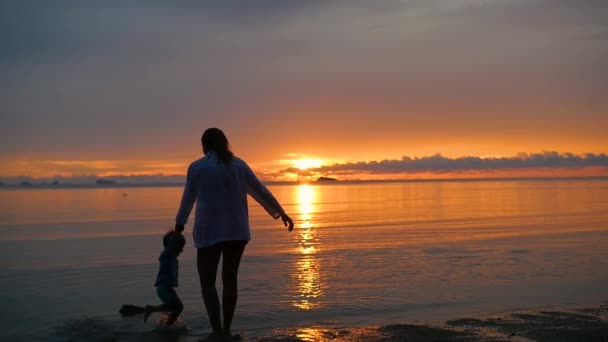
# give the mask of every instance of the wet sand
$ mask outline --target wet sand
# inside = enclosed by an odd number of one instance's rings
[[[336,330],[308,328],[283,331],[271,336],[253,339],[255,341],[322,341],[326,340],[341,341],[410,341],[414,342],[433,341],[575,341],[608,341],[608,302],[604,302],[595,306],[555,306],[539,308],[532,310],[524,310],[461,318],[440,322],[421,322],[397,324],[381,326],[341,329]]]
[[[552,342],[589,341],[608,342],[608,301],[595,305],[549,306],[535,309],[511,311],[484,315],[474,315],[443,321],[412,321],[380,326],[346,327],[337,322],[324,322],[318,326],[310,325],[296,326],[284,329],[277,329],[266,335],[258,335],[251,331],[235,331],[241,338],[225,339],[221,341],[288,342],[312,341],[372,342],[403,341],[416,342],[439,341],[484,341],[488,342],[507,341],[548,341]],[[59,341],[115,341],[182,342],[206,341],[207,331],[190,328],[179,321],[176,326],[168,327],[158,321],[154,329],[150,330],[141,324],[142,329],[135,331],[128,321],[135,320],[140,324],[142,316],[138,315],[123,320],[124,325],[119,326],[103,320],[85,318],[73,321],[58,328],[53,335]]]

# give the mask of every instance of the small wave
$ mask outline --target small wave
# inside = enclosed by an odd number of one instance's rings
[[[511,254],[527,254],[532,252],[531,250],[527,249],[513,249],[508,252]]]
[[[152,330],[150,329],[150,325],[145,324],[139,320],[125,320],[115,321],[97,318],[85,317],[69,321],[62,325],[56,328],[50,339],[56,341],[76,342],[83,341],[101,342],[102,341],[155,341],[172,342],[185,341],[190,334],[190,330],[183,322],[178,320],[174,326],[165,326],[162,315]]]

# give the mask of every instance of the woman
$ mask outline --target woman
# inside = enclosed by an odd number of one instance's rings
[[[280,217],[290,232],[293,228],[293,222],[270,192],[258,179],[246,163],[231,153],[227,138],[219,128],[209,128],[204,133],[201,139],[204,157],[193,162],[188,168],[186,185],[176,219],[175,231],[182,232],[195,202],[196,202],[195,221],[193,231],[194,242],[197,249],[197,265],[203,298],[213,331],[211,337],[231,336],[231,324],[237,300],[237,277],[240,261],[246,245],[250,239],[250,231],[248,217],[247,194],[251,195],[275,220]],[[220,304],[215,284],[217,270],[221,254],[223,257],[222,273],[223,289],[223,329],[220,319]]]

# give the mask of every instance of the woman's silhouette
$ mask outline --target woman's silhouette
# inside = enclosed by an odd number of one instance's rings
[[[195,221],[193,230],[194,243],[197,249],[197,264],[203,298],[213,331],[212,336],[231,336],[231,324],[237,300],[237,278],[240,261],[246,245],[250,239],[250,233],[248,217],[247,194],[251,195],[275,220],[280,217],[290,232],[293,228],[293,222],[272,194],[258,179],[246,163],[231,153],[227,138],[219,128],[209,128],[203,134],[201,140],[204,157],[193,162],[188,168],[187,179],[176,220],[175,231],[182,232],[195,202],[196,202]],[[223,288],[222,306],[223,310],[223,328],[220,319],[220,304],[215,284],[220,256],[223,256],[222,274]]]

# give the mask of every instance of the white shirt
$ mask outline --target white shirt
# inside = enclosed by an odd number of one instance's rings
[[[248,216],[247,194],[251,195],[273,218],[278,219],[284,212],[280,204],[266,187],[260,182],[247,164],[242,160],[236,157],[227,165],[221,162],[216,154],[212,152],[204,157],[191,163],[188,169],[187,178],[180,206],[176,218],[176,224],[186,224],[194,204],[196,201],[195,221],[193,229],[193,235],[195,246],[199,248],[207,247],[223,241],[236,240],[250,241],[250,232]]]

